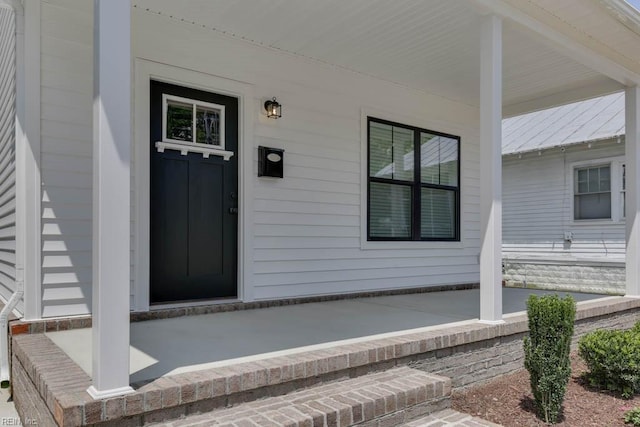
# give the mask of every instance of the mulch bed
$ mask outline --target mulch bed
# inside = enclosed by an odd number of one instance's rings
[[[530,390],[529,373],[523,369],[512,374],[506,375],[479,386],[472,387],[453,393],[453,409],[497,423],[506,427],[515,426],[542,426],[547,425],[536,417],[533,398]],[[587,427],[592,426],[602,427],[631,426],[624,423],[624,413],[628,410],[640,405],[640,395],[626,401],[617,395],[591,388],[582,376],[587,370],[586,365],[576,354],[572,354],[572,372],[564,402],[559,426]]]

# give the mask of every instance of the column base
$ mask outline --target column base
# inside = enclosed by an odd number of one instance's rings
[[[478,319],[478,323],[489,325],[497,325],[503,324],[507,323],[503,320],[484,320],[480,319],[479,321]]]
[[[93,385],[87,389],[87,393],[95,400],[105,399],[108,398],[115,397],[132,393],[135,391],[132,387],[128,386],[114,389],[98,391]]]

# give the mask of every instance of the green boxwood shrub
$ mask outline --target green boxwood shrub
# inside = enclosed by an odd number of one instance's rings
[[[630,330],[598,330],[587,334],[579,341],[579,353],[586,363],[589,371],[586,375],[592,386],[620,393],[624,398],[629,398],[640,391],[640,321]]]
[[[624,418],[625,423],[634,425],[635,426],[640,426],[640,407],[636,407],[636,408],[630,410],[625,413]]]
[[[561,298],[556,295],[537,296],[531,295],[527,302],[528,321],[530,333],[524,340],[525,362],[525,368],[529,371],[532,391],[539,417],[547,423],[557,423],[571,371],[569,353],[574,326],[576,307],[575,302],[571,296]]]

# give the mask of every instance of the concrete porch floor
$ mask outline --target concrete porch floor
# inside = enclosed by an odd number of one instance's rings
[[[130,380],[133,384],[165,376],[316,349],[325,347],[349,340],[356,340],[372,336],[477,319],[479,315],[479,289],[375,297],[294,305],[138,322],[131,323],[131,349]],[[91,329],[76,329],[67,331],[51,332],[45,334],[91,377]],[[529,294],[549,294],[554,292],[503,287],[503,310],[505,314],[520,312],[526,309],[526,300]],[[571,293],[577,302],[600,298],[604,295]]]
[[[194,420],[210,426],[212,419],[236,420],[242,417],[264,421],[264,409],[279,422],[293,415],[307,423],[321,420],[335,422],[338,416],[353,419],[377,420],[375,425],[397,425],[422,415],[446,408],[450,403],[450,390],[475,384],[523,368],[523,342],[528,330],[526,312],[507,314],[500,325],[481,323],[471,317],[476,315],[477,293],[460,291],[445,294],[419,295],[354,301],[367,304],[366,309],[351,301],[323,304],[319,315],[313,306],[299,314],[300,306],[261,310],[208,315],[134,323],[133,356],[134,393],[96,401],[86,391],[93,381],[84,369],[60,347],[40,327],[75,325],[67,318],[12,336],[12,378],[16,408],[23,419],[35,419],[41,425],[75,426],[100,424],[105,426],[154,425],[172,420],[181,426]],[[640,299],[629,297],[599,297],[595,295],[574,295],[578,301],[573,345],[588,332],[599,329],[629,329],[640,320]],[[84,358],[85,370],[89,364],[90,335],[86,329],[85,334],[72,335],[72,345]],[[505,291],[507,312],[523,308],[528,291],[509,289]],[[408,317],[419,319],[417,325],[437,324],[330,342],[326,342],[332,339],[380,332],[365,328],[368,320],[387,331],[412,326]],[[303,402],[300,411],[292,413],[290,405]],[[449,313],[446,304],[457,304],[460,309]],[[160,376],[145,382],[139,378]],[[293,343],[282,351],[284,343]],[[404,319],[398,311],[408,313]],[[159,316],[172,314],[160,311]],[[25,329],[16,324],[16,331]]]
[[[479,289],[375,297],[313,303],[153,320],[131,323],[130,382],[137,383],[165,376],[316,349],[348,340],[352,341],[382,334],[405,333],[409,330],[471,320],[479,317]],[[91,377],[91,328],[45,333],[57,345]],[[549,294],[555,292],[526,289],[503,288],[503,310],[506,315],[526,310],[526,300],[529,294]],[[577,302],[600,298],[604,295],[571,293]]]

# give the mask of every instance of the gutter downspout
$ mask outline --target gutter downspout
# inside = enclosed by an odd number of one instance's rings
[[[24,285],[22,280],[16,282],[16,290],[0,313],[0,384],[3,388],[8,386],[10,380],[9,349],[9,335],[8,320],[9,316],[18,303],[22,299],[24,292]]]

